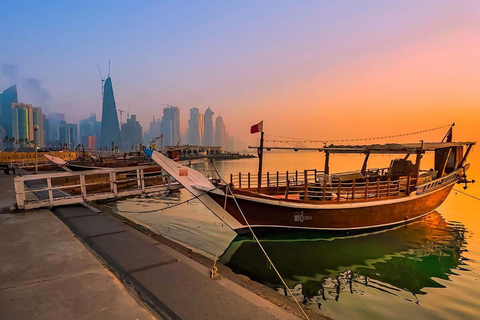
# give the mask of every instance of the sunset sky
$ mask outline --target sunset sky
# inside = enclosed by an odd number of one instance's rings
[[[199,107],[203,113],[209,105],[217,115],[223,116],[230,134],[250,139],[249,126],[263,120],[266,133],[313,139],[327,139],[377,136],[421,130],[456,122],[456,139],[479,140],[480,114],[480,1],[164,1],[2,1],[0,5],[2,38],[0,45],[0,92],[16,82],[21,102],[42,106],[48,112],[65,112],[68,121],[76,122],[92,113],[101,114],[101,84],[96,64],[100,65],[104,78],[108,72],[108,59],[111,59],[111,75],[118,108],[137,115],[146,131],[153,114],[160,116],[165,104],[180,105],[184,132],[190,107]]]

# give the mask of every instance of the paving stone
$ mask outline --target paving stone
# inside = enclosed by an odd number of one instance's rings
[[[125,231],[127,227],[125,225],[114,218],[108,216],[102,215],[94,215],[90,216],[87,216],[67,219],[65,223],[71,228],[74,232],[85,240],[91,237],[114,233],[117,232]]]
[[[98,253],[122,275],[137,270],[147,268],[164,264],[177,262],[178,260],[169,254],[157,249],[153,244],[147,242],[142,238],[132,232],[122,232],[98,237],[94,237],[89,240],[89,243],[96,252]]]
[[[92,216],[99,215],[99,214],[82,205],[75,205],[73,206],[67,206],[57,207],[52,210],[52,211],[64,221],[69,219],[72,218],[84,216]]]
[[[182,263],[173,263],[133,273],[128,278],[135,285],[152,293],[158,300],[162,302],[167,309],[178,317],[185,320],[192,319],[198,320],[207,319],[229,319],[242,320],[261,319],[265,320],[277,318],[257,306],[240,297],[226,288]]]

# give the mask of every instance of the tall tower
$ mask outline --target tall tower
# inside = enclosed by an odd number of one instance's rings
[[[226,129],[225,127],[223,119],[220,115],[216,118],[215,135],[215,142],[216,146],[226,147],[225,146]]]
[[[9,137],[13,137],[12,120],[12,104],[18,102],[17,88],[15,84],[4,91],[0,96],[0,102],[1,110],[0,114],[1,114],[0,124],[5,130],[5,134]],[[19,137],[14,137],[17,138]]]
[[[180,138],[180,111],[179,107],[170,106],[163,109],[162,126],[162,132],[164,135],[164,145],[175,145],[179,142]]]
[[[214,112],[209,108],[206,109],[204,116],[204,145],[207,146],[213,146],[214,144],[214,131],[213,118]]]
[[[203,116],[204,115],[199,112],[199,108],[191,108],[190,111],[190,117],[189,122],[188,120],[189,126],[187,132],[188,143],[192,145],[202,145],[203,143],[203,131],[204,127],[203,122]]]
[[[20,146],[32,146],[32,141],[37,143],[38,146],[44,146],[43,119],[42,109],[39,107],[34,107],[30,104],[17,103],[13,103],[11,112],[12,116],[12,136],[16,138]],[[35,126],[38,126],[38,130],[35,130]]]
[[[120,148],[121,146],[121,141],[119,125],[116,106],[114,96],[112,83],[110,76],[105,80],[102,110],[101,133],[101,139],[100,148],[112,149],[112,141],[114,145]]]

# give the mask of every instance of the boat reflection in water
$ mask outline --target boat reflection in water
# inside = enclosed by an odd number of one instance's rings
[[[465,249],[465,229],[461,224],[447,223],[438,212],[433,212],[422,220],[381,232],[340,237],[317,232],[288,232],[265,236],[258,236],[275,265],[297,297],[304,300],[305,304],[315,304],[319,307],[328,300],[340,300],[343,293],[362,294],[367,290],[377,290],[382,293],[402,296],[401,292],[407,293],[405,299],[415,301],[416,295],[425,294],[424,288],[439,288],[444,286],[437,279],[449,279],[450,275],[464,264],[462,253]],[[237,236],[222,256],[223,262],[235,272],[246,275],[253,279],[285,293],[278,278],[255,242],[249,236]]]

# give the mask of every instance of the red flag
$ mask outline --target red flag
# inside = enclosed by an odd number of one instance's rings
[[[259,122],[259,123],[252,126],[250,132],[251,130],[251,134],[253,134],[259,132],[263,132],[263,121]]]

